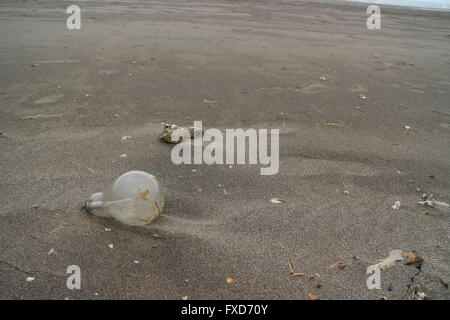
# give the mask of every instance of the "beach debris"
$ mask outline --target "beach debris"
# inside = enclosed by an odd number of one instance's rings
[[[412,250],[413,251],[406,252],[403,254],[404,260],[404,264],[407,265],[417,264],[420,265],[423,261],[424,260],[416,251]]]
[[[273,203],[278,204],[282,203],[283,201],[282,199],[278,198],[272,198],[270,201]]]
[[[395,265],[396,261],[401,261],[403,260],[402,251],[400,250],[393,250],[389,252],[389,256],[385,258],[382,260],[378,261],[377,265],[380,269],[385,270]]]
[[[204,98],[203,101],[205,104],[212,104],[217,103],[217,100],[216,99],[212,99]]]
[[[406,125],[404,127],[406,130],[410,130],[412,128],[410,126]]]
[[[55,233],[57,231],[65,227],[66,226],[62,225],[57,228],[49,232],[49,234]]]
[[[35,277],[27,277],[26,280],[27,282],[31,282],[35,280]]]
[[[358,97],[363,100],[367,99],[365,95],[364,97],[364,95],[360,93],[359,95],[358,93]]]
[[[106,232],[110,232],[111,230],[111,228],[106,228],[104,229]]]
[[[226,279],[227,284],[231,284],[230,285],[234,283],[234,279],[229,277],[227,278]]]
[[[112,248],[113,250],[114,246],[113,244],[109,244],[108,246],[111,250]]]
[[[321,123],[321,125],[329,127],[341,128],[345,128],[346,127],[342,124],[333,122],[327,122],[325,123]]]
[[[131,136],[123,136],[122,135],[121,140],[130,140],[131,138]]]
[[[152,237],[155,239],[159,239],[162,237],[158,234],[152,234]]]
[[[423,292],[416,292],[415,295],[416,299],[419,300],[423,300],[425,299],[427,295]]]
[[[141,262],[137,260],[132,261],[136,264],[139,264]]]
[[[127,156],[127,154],[122,154],[121,153],[120,158],[126,158]]]
[[[431,200],[426,200],[424,201],[419,201],[418,204],[420,204],[424,206],[428,206],[432,208],[439,207],[445,208],[449,208],[450,206],[447,202]]]
[[[183,296],[182,295],[181,300],[188,300],[188,296]]]
[[[401,202],[399,201],[394,201],[396,202],[392,205],[392,209],[396,210],[400,209],[401,206]]]
[[[312,294],[309,294],[308,296],[308,300],[320,300],[320,297],[316,295]]]
[[[288,263],[289,274],[290,276],[293,272],[293,266],[291,262],[289,260]]]
[[[183,137],[188,135],[192,138],[191,139],[195,137],[195,136],[202,135],[202,130],[199,130],[201,129],[194,126],[192,126],[187,128],[183,127],[180,127],[174,124],[170,124],[166,123],[165,122],[163,132],[161,138],[164,142],[175,144],[179,143],[183,141]]]
[[[60,117],[64,116],[61,114],[35,114],[37,115],[28,116],[20,118],[20,120],[25,120],[42,119],[48,119]]]
[[[318,279],[317,280],[321,278],[319,273],[314,273],[313,275],[309,276],[310,281],[311,280],[314,279]]]
[[[294,272],[293,266],[291,262],[289,261],[288,260],[288,265],[289,275],[292,276],[302,276],[306,275],[304,273]]]
[[[345,264],[343,262],[339,261],[337,261],[337,262],[329,266],[330,269],[343,269],[345,268]]]
[[[295,272],[290,275],[292,276],[305,276],[305,273],[304,273]]]
[[[54,253],[55,252],[54,248],[51,248],[49,252],[48,251],[48,255],[50,255]]]
[[[431,211],[427,210],[425,211],[423,211],[422,214],[425,215],[430,215],[431,213]]]
[[[321,76],[320,79],[322,81],[326,81],[327,79],[325,77]]]
[[[85,208],[88,213],[101,217],[110,217],[115,219],[124,224],[132,226],[143,226],[150,223],[159,217],[164,205],[164,198],[160,190],[159,183],[153,175],[142,171],[129,171],[116,179],[111,188],[106,192],[98,192],[93,194],[85,204]]]
[[[37,204],[33,205],[32,206],[33,209],[38,209],[39,207],[39,205],[35,205]]]
[[[224,188],[223,191],[224,196],[228,196],[229,194]]]
[[[344,188],[344,192],[343,190],[344,194],[350,194],[350,191],[348,187],[343,183],[342,184]]]
[[[449,286],[447,282],[440,278],[438,278],[440,283],[447,289],[449,288]]]

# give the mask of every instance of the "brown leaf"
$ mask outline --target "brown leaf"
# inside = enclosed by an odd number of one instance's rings
[[[232,278],[228,278],[227,277],[226,282],[231,285],[232,284],[234,283],[234,279]]]
[[[329,268],[334,269],[343,269],[345,268],[345,264],[340,261],[337,261],[337,262],[329,266]]]
[[[413,250],[413,251],[406,252],[403,254],[404,260],[404,264],[407,265],[415,264],[416,263],[420,263],[424,260],[417,252]]]
[[[309,300],[320,300],[319,296],[313,294],[309,294],[308,299]]]

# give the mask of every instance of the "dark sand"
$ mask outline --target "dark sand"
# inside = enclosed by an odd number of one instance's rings
[[[82,30],[70,31],[65,28],[66,9],[73,1],[7,1],[2,1],[0,12],[0,293],[1,299],[95,299],[99,298],[190,299],[306,299],[311,292],[325,299],[394,299],[409,298],[407,286],[418,270],[401,264],[382,272],[382,290],[366,289],[366,268],[395,249],[418,251],[425,259],[422,270],[414,279],[414,284],[431,299],[450,299],[450,295],[439,279],[450,280],[449,211],[430,209],[431,215],[424,215],[416,188],[433,193],[442,201],[450,201],[450,13],[382,6],[382,30],[370,31],[366,28],[366,4],[351,3],[248,1],[76,1],[82,10]],[[206,128],[280,128],[280,174],[260,177],[258,165],[175,166],[170,159],[171,146],[158,140],[163,120],[190,126],[194,120],[202,120]],[[165,189],[166,205],[163,217],[145,228],[126,227],[112,220],[92,217],[79,209],[92,193],[107,188],[119,175],[135,168],[155,174]],[[68,265],[81,266],[82,290],[68,290],[65,285]],[[61,114],[50,119],[20,120],[38,114]],[[297,272],[305,272],[307,277],[288,276],[288,260]],[[342,271],[327,268],[338,260],[348,265]],[[269,202],[273,196],[286,200],[281,205]],[[400,210],[390,208],[397,199],[403,204]],[[342,127],[322,126],[326,122],[340,123]],[[320,280],[307,279],[314,273],[320,274]],[[132,140],[120,141],[123,134],[132,136]],[[218,100],[215,104],[205,104],[203,99]],[[231,285],[225,281],[229,276],[235,280]],[[343,182],[351,191],[345,195]]]

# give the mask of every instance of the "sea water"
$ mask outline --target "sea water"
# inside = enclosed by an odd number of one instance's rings
[[[427,9],[450,10],[450,0],[346,0],[348,1],[363,2],[371,4],[380,4],[393,5],[413,7]]]

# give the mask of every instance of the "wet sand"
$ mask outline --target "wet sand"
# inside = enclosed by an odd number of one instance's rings
[[[382,6],[382,29],[371,31],[366,28],[366,4],[338,2],[217,1],[80,1],[82,30],[67,30],[65,10],[71,1],[5,1],[0,8],[0,219],[0,299],[181,299],[306,299],[311,292],[323,299],[408,299],[410,282],[431,299],[450,299],[449,292],[439,280],[450,281],[449,212],[417,205],[422,192],[432,193],[440,200],[450,202],[450,43],[449,13]],[[280,172],[273,176],[260,176],[258,165],[173,165],[170,158],[171,145],[159,141],[163,121],[192,126],[194,120],[202,120],[204,128],[280,128]],[[93,217],[80,209],[90,194],[106,189],[120,174],[133,169],[145,170],[157,176],[165,191],[166,205],[162,217],[148,227],[132,228],[111,220]],[[366,268],[396,249],[418,251],[425,259],[421,271],[398,262],[396,266],[382,272],[382,290],[368,290]],[[67,266],[79,265],[82,273],[82,290],[66,289]],[[305,277],[293,277],[288,274],[288,261]],[[343,269],[328,268],[339,260],[347,266]],[[390,208],[396,200],[402,203],[400,210]],[[274,196],[285,200],[278,205],[270,201]]]

